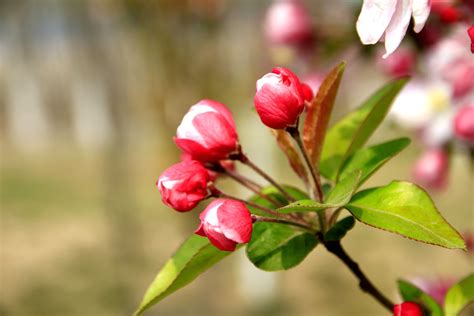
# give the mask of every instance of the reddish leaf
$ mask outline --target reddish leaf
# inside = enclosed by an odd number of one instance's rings
[[[309,181],[307,171],[295,146],[290,135],[284,130],[278,130],[270,129],[275,136],[278,144],[280,148],[285,154],[292,168],[298,176],[302,179],[306,186],[309,186]]]
[[[312,102],[308,108],[303,131],[303,141],[306,149],[311,160],[317,169],[324,142],[326,132],[339,86],[345,67],[345,62],[342,62],[331,70],[329,74],[325,78]]]

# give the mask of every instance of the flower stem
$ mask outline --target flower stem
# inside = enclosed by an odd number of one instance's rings
[[[338,257],[351,271],[359,280],[359,286],[362,291],[370,295],[389,311],[392,312],[394,304],[377,289],[367,277],[360,268],[357,262],[356,262],[346,253],[341,244],[340,241],[335,241],[325,242],[321,233],[320,239],[328,251]]]
[[[257,166],[242,152],[240,148],[239,147],[239,152],[230,158],[232,159],[241,161],[243,163],[248,166],[265,179],[277,189],[288,201],[292,202],[296,201],[295,200],[289,193],[285,191],[283,187],[277,183],[277,182],[261,169]]]
[[[298,227],[303,228],[306,230],[308,230],[313,233],[315,232],[314,228],[306,224],[299,223],[294,221],[280,219],[274,218],[270,218],[254,215],[252,215],[252,219],[256,222],[261,222],[280,223],[290,225]]]
[[[300,133],[298,127],[298,123],[296,123],[296,126],[286,128],[286,131],[290,134],[297,144],[299,148],[310,171],[313,181],[315,189],[314,192],[314,196],[317,197],[320,202],[323,202],[324,197],[321,184],[319,175],[315,169],[313,164],[310,160],[307,152],[302,141]],[[318,218],[321,230],[324,232],[326,231],[326,215],[325,211],[318,213]]]
[[[273,204],[276,208],[282,206],[282,204],[269,196],[261,192],[262,188],[252,181],[237,173],[233,171],[225,169],[225,173],[237,182],[241,184],[257,195]]]

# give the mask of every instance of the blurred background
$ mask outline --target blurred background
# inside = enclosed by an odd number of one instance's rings
[[[244,149],[254,161],[283,182],[303,188],[268,132],[252,109],[256,80],[277,64],[291,67],[302,77],[318,78],[344,58],[348,63],[333,116],[335,120],[360,103],[391,77],[376,64],[377,49],[362,47],[354,30],[361,0],[303,1],[314,32],[298,48],[266,38],[265,31],[269,8],[276,3],[269,0],[34,0],[26,1],[0,0],[0,84],[1,206],[0,315],[130,315],[137,306],[145,290],[160,268],[179,245],[197,226],[197,211],[179,214],[163,206],[155,181],[163,170],[179,160],[179,152],[172,140],[177,127],[188,108],[202,98],[215,99],[227,104],[235,115],[240,139]],[[370,297],[360,292],[351,273],[334,258],[317,247],[301,265],[287,272],[267,273],[256,270],[246,259],[243,250],[236,253],[208,271],[189,286],[166,299],[149,311],[147,315],[376,315],[385,313]],[[421,244],[358,223],[344,243],[347,249],[379,287],[392,298],[397,298],[395,279],[455,280],[473,271],[473,257],[465,253]],[[473,230],[473,172],[469,146],[452,141],[449,146],[449,170],[445,186],[430,191],[442,214],[461,232]],[[411,146],[383,168],[365,186],[383,185],[394,179],[412,180],[412,167],[427,145],[416,137]],[[389,119],[372,138],[373,143],[407,135],[416,136],[419,130],[406,129]],[[244,197],[251,194],[228,180],[222,180],[221,185],[227,192]],[[418,59],[423,59],[429,50],[411,38]],[[472,82],[464,99],[472,102]],[[242,173],[254,177],[244,166],[237,166]],[[412,74],[424,71],[421,65]]]

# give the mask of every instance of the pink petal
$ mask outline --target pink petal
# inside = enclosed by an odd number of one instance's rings
[[[220,229],[221,227],[223,233],[227,238],[232,240],[238,243],[247,243],[250,241],[252,233],[252,222],[250,213],[244,203],[238,201],[230,200],[226,200],[223,205],[220,206],[217,212],[217,216],[219,221]]]
[[[386,53],[382,58],[386,58],[397,49],[405,35],[410,21],[412,10],[412,0],[398,0],[397,3],[395,12],[386,30],[385,35],[385,43]]]
[[[196,230],[195,233],[196,234],[203,237],[207,237],[206,232],[204,230],[204,226],[201,222],[199,226]]]
[[[234,251],[236,247],[237,243],[225,237],[225,235],[215,230],[212,226],[205,224],[204,225],[204,229],[208,238],[211,243],[219,249],[225,251]]]
[[[414,0],[412,6],[412,14],[414,21],[414,30],[417,34],[418,33],[422,30],[427,20],[430,13],[430,5],[429,0]]]
[[[362,43],[366,45],[369,44],[376,44],[382,36],[390,22],[395,11],[396,4],[397,0],[364,0],[362,8],[356,25],[357,31]]]

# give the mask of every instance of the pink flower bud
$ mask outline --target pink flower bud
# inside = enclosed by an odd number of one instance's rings
[[[194,159],[205,162],[214,162],[228,158],[229,155],[237,150],[238,144],[238,138],[234,121],[231,112],[224,104],[211,100],[203,100],[192,106],[183,119],[177,130],[177,135],[174,140],[178,147]]]
[[[252,233],[252,223],[251,214],[243,202],[227,199],[216,199],[208,205],[204,211],[199,216],[201,223],[195,233],[201,236],[208,238],[210,242],[220,250],[229,251],[234,251],[238,243],[249,243]]]
[[[269,42],[273,44],[288,45],[304,45],[310,42],[313,37],[313,29],[310,15],[307,10],[301,2],[297,0],[280,0],[274,2],[269,8],[266,15],[264,27],[266,36]]]
[[[407,301],[409,302],[404,302],[400,304],[395,305],[393,309],[394,315],[395,316],[423,316],[423,313],[421,308],[415,303],[411,302]]]
[[[304,83],[302,83],[302,89],[305,101],[311,102],[314,96],[313,90],[308,84]]]
[[[194,160],[189,161],[185,161],[175,164],[164,171],[159,178],[156,184],[162,196],[162,200],[164,204],[175,209],[176,211],[184,212],[192,210],[199,202],[207,197],[209,193],[207,187],[210,180],[210,176],[207,169],[199,162]]]
[[[424,153],[418,160],[415,164],[413,171],[413,175],[415,182],[427,188],[436,189],[443,189],[445,186],[447,181],[449,165],[449,161],[447,153],[441,149],[435,148],[437,149],[432,149]]]
[[[454,131],[456,136],[460,139],[469,143],[474,144],[474,106],[463,106],[456,114],[454,120]]]
[[[303,111],[305,107],[305,98],[302,86],[297,76],[287,68],[276,67],[271,72],[265,75],[256,82],[257,91],[254,100],[254,104],[262,122],[270,128],[278,129],[282,129],[295,124],[298,117]]]
[[[467,31],[470,39],[471,41],[471,53],[474,53],[474,25],[472,26],[470,26]]]
[[[407,48],[400,48],[397,50],[388,57],[384,59],[380,58],[377,59],[377,63],[381,70],[388,75],[394,77],[398,77],[402,76],[409,75],[413,72],[415,65],[416,61],[416,57],[415,53],[411,50]]]

